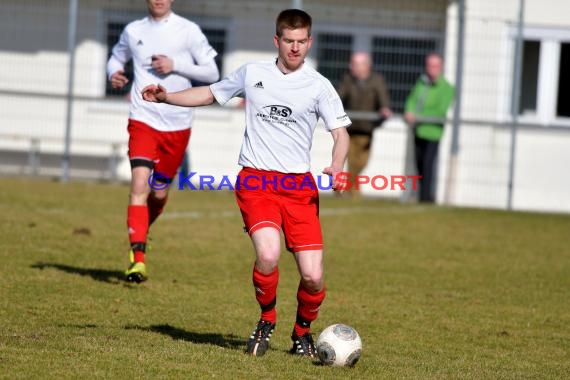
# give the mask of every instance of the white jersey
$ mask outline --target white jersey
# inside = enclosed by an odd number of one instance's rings
[[[131,94],[130,118],[143,122],[160,131],[176,131],[190,128],[193,114],[192,108],[174,106],[162,103],[154,103],[143,101],[141,91],[146,85],[159,83],[171,92],[183,90],[191,86],[190,78],[183,75],[188,65],[203,65],[213,60],[217,53],[210,45],[198,25],[172,12],[166,19],[156,21],[150,16],[132,22],[127,25],[121,35],[118,43],[113,47],[112,55],[107,64],[107,73],[109,77],[118,70],[123,70],[124,64],[132,58],[134,69],[134,81],[132,85]],[[174,71],[168,75],[158,74],[151,66],[152,55],[165,55],[174,60]]]
[[[350,126],[351,122],[345,112],[339,96],[329,81],[316,71],[305,64],[295,71],[284,75],[278,68],[275,61],[246,64],[217,83],[210,85],[211,90],[217,102],[223,105],[234,96],[246,97],[246,129],[238,163],[242,166],[263,170],[268,170],[286,173],[304,173],[310,171],[310,152],[314,132],[318,119],[322,118],[327,130]]]

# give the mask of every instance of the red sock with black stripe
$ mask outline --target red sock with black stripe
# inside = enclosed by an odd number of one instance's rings
[[[252,278],[256,294],[256,298],[261,308],[261,318],[262,320],[271,322],[275,324],[277,319],[276,306],[276,294],[279,277],[279,271],[277,267],[270,274],[264,274],[261,272],[254,266]]]
[[[313,292],[305,288],[300,282],[297,294],[298,305],[296,323],[295,321],[294,330],[297,336],[302,336],[310,331],[310,324],[317,318],[320,306],[322,303],[326,295],[325,288],[317,292]]]
[[[129,205],[127,212],[127,223],[130,243],[134,253],[134,258],[135,262],[144,262],[144,257],[146,241],[148,229],[148,219],[149,221],[148,208],[146,205]]]

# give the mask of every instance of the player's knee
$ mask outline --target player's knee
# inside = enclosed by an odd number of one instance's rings
[[[264,272],[269,273],[273,271],[278,264],[279,256],[279,252],[277,248],[268,246],[269,247],[258,247],[256,251],[256,264],[260,270]]]
[[[151,189],[146,179],[142,178],[133,178],[131,181],[130,191],[131,195],[138,196],[136,195],[146,194],[147,194],[147,196]]]
[[[310,291],[315,292],[322,290],[324,284],[322,274],[323,273],[315,271],[316,272],[302,274],[301,280],[304,287]]]
[[[278,262],[278,255],[273,250],[269,249],[262,249],[257,252],[257,265],[261,268],[259,269],[264,269],[270,272],[277,266]]]

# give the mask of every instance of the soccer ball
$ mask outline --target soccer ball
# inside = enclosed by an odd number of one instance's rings
[[[316,348],[318,356],[321,362],[326,365],[339,366],[354,366],[360,358],[362,349],[362,344],[361,339],[357,331],[353,328],[344,324],[334,324],[324,329],[317,339]]]

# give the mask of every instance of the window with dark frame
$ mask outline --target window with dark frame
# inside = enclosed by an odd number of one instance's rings
[[[428,38],[392,37],[373,37],[372,42],[372,57],[375,71],[382,74],[386,82],[390,94],[392,111],[396,113],[401,113],[404,111],[405,101],[420,75],[424,72],[425,62],[425,58],[428,53],[438,50],[438,39]]]
[[[520,114],[531,113],[536,113],[537,109],[537,101],[538,81],[539,65],[540,49],[541,45],[540,41],[532,41],[528,40],[524,42],[523,49],[522,72],[519,111]]]
[[[392,110],[397,113],[403,112],[405,100],[420,75],[424,72],[425,56],[429,53],[438,50],[440,43],[439,39],[433,38],[394,37],[396,36],[382,37],[378,36],[371,39],[371,54],[375,71],[381,73],[385,79],[390,93]],[[325,76],[337,88],[344,75],[348,70],[348,65],[353,48],[353,36],[349,34],[322,33],[318,35],[317,60],[319,72]]]
[[[351,53],[352,52],[353,36],[349,34],[342,34],[320,33],[317,38],[317,63],[319,72],[324,76],[331,81],[332,85],[337,89],[344,75],[347,71]]]
[[[556,116],[561,117],[570,117],[570,42],[565,42],[560,44],[559,78],[558,82],[557,103]]]

